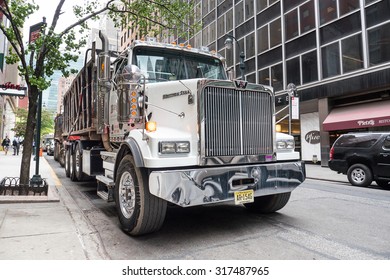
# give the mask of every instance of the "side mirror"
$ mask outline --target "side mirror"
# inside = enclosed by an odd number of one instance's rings
[[[142,74],[140,69],[138,66],[134,65],[126,65],[123,70],[123,78],[131,82],[138,82],[141,78]]]

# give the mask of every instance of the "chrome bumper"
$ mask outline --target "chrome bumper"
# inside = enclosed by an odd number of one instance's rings
[[[300,161],[298,162],[284,162],[250,165],[192,169],[161,171],[152,171],[149,178],[149,187],[152,194],[165,200],[183,207],[187,207],[234,200],[234,192],[253,188],[255,197],[287,192],[291,192],[305,180],[305,163]]]

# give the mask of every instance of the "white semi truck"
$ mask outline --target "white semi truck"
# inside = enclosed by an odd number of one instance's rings
[[[183,207],[233,201],[259,213],[271,213],[283,208],[288,202],[291,192],[305,180],[305,164],[298,160],[278,162],[276,157],[275,98],[272,88],[263,85],[251,84],[241,80],[233,81],[227,79],[222,57],[204,48],[196,49],[189,46],[160,43],[153,39],[134,42],[125,52],[115,55],[108,52],[106,37],[100,32],[103,48],[101,52],[92,47],[91,58],[77,76],[63,98],[63,114],[57,117],[55,158],[60,160],[63,154],[66,175],[75,181],[94,176],[97,180],[97,194],[108,202],[115,202],[122,229],[132,235],[139,235],[156,231],[163,225],[168,202]]]

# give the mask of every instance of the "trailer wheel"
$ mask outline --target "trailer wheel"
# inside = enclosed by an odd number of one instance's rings
[[[55,140],[54,153],[54,159],[55,161],[59,161],[59,146],[57,142]]]
[[[65,167],[65,150],[64,148],[60,148],[58,159],[61,167]]]
[[[243,205],[251,212],[266,214],[275,212],[283,208],[288,202],[291,195],[291,191],[287,193],[283,193],[265,196],[255,197],[253,203],[248,203]]]
[[[84,175],[82,167],[82,148],[80,143],[79,142],[76,146],[76,147],[74,155],[74,167],[75,177],[76,177],[78,181],[82,181],[84,179]]]
[[[133,157],[130,155],[126,155],[121,161],[118,169],[115,187],[115,198],[116,206],[120,222],[123,230],[129,234],[135,236],[153,232],[160,229],[164,221],[166,212],[167,202],[149,193],[149,189],[147,173],[145,169],[135,167],[135,163]]]
[[[64,161],[65,173],[66,177],[70,177],[70,149],[65,149],[64,154],[65,152]]]
[[[76,158],[76,154],[74,151],[73,154],[70,154],[69,159],[69,165],[70,177],[71,181],[77,181],[76,172],[76,167],[75,165],[76,161],[75,156]]]

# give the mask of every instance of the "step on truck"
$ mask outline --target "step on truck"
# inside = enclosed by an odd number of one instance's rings
[[[77,75],[68,91],[63,95],[63,112],[55,119],[59,122],[56,135],[56,158],[61,162],[63,158],[66,175],[74,182],[93,177],[97,179],[97,194],[106,201],[115,203],[122,229],[130,235],[140,235],[156,231],[162,227],[168,203],[184,207],[229,202],[244,205],[248,210],[260,213],[270,213],[282,209],[289,200],[291,192],[305,180],[305,165],[300,161],[278,162],[276,158],[275,97],[271,87],[238,80],[232,81],[227,78],[224,61],[220,55],[205,48],[196,49],[189,46],[159,43],[153,37],[143,41],[136,41],[126,50],[121,53],[108,52],[108,42],[106,36],[100,32],[103,49],[97,51],[93,45],[90,54],[91,58]]]

